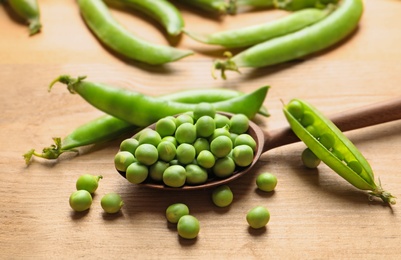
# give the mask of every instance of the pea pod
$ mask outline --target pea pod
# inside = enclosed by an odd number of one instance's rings
[[[29,24],[29,31],[30,35],[33,35],[39,32],[42,26],[40,19],[40,9],[37,0],[8,0],[8,2],[12,9],[22,18],[26,20]]]
[[[166,0],[160,0],[156,1],[152,0],[108,0],[107,3],[121,3],[127,6],[131,7],[144,13],[148,15],[160,23],[167,31],[168,35],[176,36],[180,34],[184,26],[184,21],[182,16],[180,12],[173,4]]]
[[[336,4],[340,1],[338,0],[274,0],[274,4],[276,8],[281,9],[292,11],[295,11],[300,10],[306,8],[322,8],[329,4]]]
[[[186,104],[162,100],[135,92],[110,86],[104,84],[85,81],[85,77],[73,78],[67,75],[61,75],[50,84],[50,89],[57,81],[67,85],[68,90],[72,93],[77,93],[89,103],[98,109],[106,113],[137,126],[147,126],[155,122],[159,119],[168,116],[194,110],[196,104]],[[240,97],[221,102],[217,102],[213,104],[216,110],[234,113],[241,113],[251,118],[255,116],[262,106],[268,90],[269,86],[264,86],[251,93],[240,96]]]
[[[298,31],[257,44],[233,56],[229,53],[224,54],[229,58],[224,61],[218,60],[214,62],[213,69],[221,70],[221,78],[226,79],[225,70],[239,71],[240,67],[251,67],[255,68],[273,65],[303,57],[329,47],[340,41],[354,31],[358,24],[363,12],[363,4],[362,0],[343,0],[333,12],[328,16],[320,21]]]
[[[233,29],[214,33],[204,35],[195,33],[187,30],[183,31],[194,40],[208,44],[224,46],[224,47],[231,48],[245,47],[257,44],[271,39],[277,37],[285,35],[289,33],[294,32],[319,21],[329,15],[333,8],[329,8],[324,10],[313,8],[308,8],[295,12],[280,19],[260,24],[245,27],[237,29]]]
[[[362,154],[334,123],[327,118],[315,108],[311,105],[304,101],[299,99],[293,99],[285,106],[283,110],[292,130],[320,160],[355,187],[362,190],[368,190],[371,196],[380,197],[383,201],[391,204],[395,204],[395,198],[390,193],[383,190],[380,183],[376,183],[373,172],[370,165]]]
[[[66,152],[77,152],[76,148],[88,145],[103,143],[117,138],[124,134],[135,132],[140,129],[140,128],[127,122],[112,116],[106,114],[81,125],[63,139],[59,138],[53,138],[54,142],[51,146],[43,148],[41,154],[32,149],[23,155],[26,164],[30,164],[32,156],[34,156],[46,159],[56,159],[62,154]],[[189,103],[196,104],[202,102],[214,103],[235,98],[245,94],[237,91],[226,89],[203,89],[201,90],[190,90],[178,92],[158,97],[159,99],[185,103]],[[258,113],[265,116],[270,116],[266,109],[263,105]]]
[[[182,2],[188,5],[190,5],[198,8],[204,11],[216,13],[221,14],[235,14],[237,10],[236,1],[237,0],[227,0],[229,1],[221,0],[183,0]]]
[[[153,65],[159,65],[178,60],[193,54],[193,52],[189,50],[183,50],[176,48],[170,46],[150,43],[139,37],[133,34],[120,24],[110,13],[103,1],[95,0],[78,0],[79,8],[84,19],[88,26],[99,39],[104,44],[116,52],[128,58]]]

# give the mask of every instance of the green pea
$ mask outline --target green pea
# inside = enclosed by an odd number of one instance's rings
[[[214,107],[211,103],[205,102],[201,102],[196,105],[193,111],[193,115],[195,120],[197,120],[203,116],[209,116],[212,118],[214,118],[216,114],[216,111]]]
[[[313,137],[318,138],[319,138],[319,133],[316,128],[316,127],[312,125],[309,125],[305,127],[306,131],[310,133]]]
[[[247,145],[251,147],[253,151],[256,151],[256,142],[251,135],[247,134],[239,134],[235,139],[234,143],[234,147],[236,146],[243,145]]]
[[[142,164],[138,162],[134,162],[136,163],[132,163],[127,169],[126,174],[126,179],[130,182],[136,184],[142,183],[143,182],[147,179],[149,172],[149,170],[147,166]]]
[[[256,181],[257,188],[263,191],[270,192],[274,190],[277,184],[277,177],[274,175],[270,173],[265,172],[258,175]]]
[[[200,229],[200,224],[198,220],[198,219],[191,215],[183,215],[178,221],[177,226],[177,230],[180,237],[187,239],[193,239],[197,237],[199,233]]]
[[[320,163],[322,161],[308,148],[306,148],[302,153],[301,158],[303,163],[305,167],[312,169],[316,168]]]
[[[319,142],[325,147],[330,150],[334,145],[335,143],[335,138],[332,134],[328,133],[324,133],[326,134],[321,135],[319,139]]]
[[[190,164],[185,167],[186,173],[186,183],[192,185],[197,185],[202,184],[206,182],[208,177],[208,174],[206,170],[198,165],[194,164]]]
[[[76,189],[79,190],[86,190],[90,193],[93,194],[96,190],[98,188],[98,184],[99,180],[103,178],[102,176],[96,176],[89,174],[84,174],[79,177],[76,182]]]
[[[204,138],[197,138],[193,145],[196,151],[197,156],[201,151],[206,150],[210,150],[210,144],[208,140]]]
[[[219,114],[216,114],[214,119],[216,127],[217,128],[222,128],[226,126],[230,126],[230,120],[227,116]]]
[[[303,105],[300,101],[294,100],[290,102],[287,107],[288,112],[296,119],[299,120],[301,119],[304,113],[304,109]]]
[[[119,212],[124,203],[121,197],[121,196],[116,193],[109,193],[105,195],[104,195],[101,200],[101,206],[105,212],[112,214]]]
[[[196,129],[195,125],[194,125],[190,123],[184,123],[179,126],[178,126],[176,130],[175,137],[178,143],[182,144],[183,143],[187,143],[191,144],[196,140],[197,136]]]
[[[150,129],[151,130],[146,131],[140,135],[139,140],[139,145],[144,144],[150,144],[156,147],[161,141],[161,137],[159,133],[154,130]]]
[[[187,164],[192,163],[196,156],[196,151],[194,147],[192,145],[185,143],[182,144],[180,144],[177,148],[177,152],[176,156],[178,161],[183,164]]]
[[[135,151],[139,144],[139,141],[136,139],[132,138],[128,138],[128,139],[123,140],[120,145],[120,151],[127,151],[133,154],[135,154]]]
[[[175,137],[173,136],[166,136],[162,138],[161,142],[165,141],[172,142],[170,143],[174,144],[175,148],[177,145],[177,141]]]
[[[86,210],[89,209],[92,203],[92,197],[90,193],[86,190],[77,190],[70,195],[69,202],[70,206],[74,211],[81,212]]]
[[[248,130],[249,126],[249,121],[248,117],[243,114],[234,114],[230,119],[230,132],[237,133],[235,134],[240,134],[244,133]]]
[[[253,208],[247,213],[246,218],[247,221],[251,228],[258,229],[263,227],[266,226],[270,219],[270,214],[268,210],[264,207],[262,206],[258,206]]]
[[[161,137],[170,136],[172,136],[175,132],[176,128],[175,119],[174,119],[171,117],[164,117],[166,118],[162,118],[157,121],[155,127],[156,132],[158,132]]]
[[[181,114],[177,116],[175,120],[176,125],[176,129],[177,128],[184,123],[187,123],[194,124],[194,120],[193,117],[188,114]]]
[[[361,174],[363,169],[362,168],[361,164],[357,161],[350,161],[347,165],[355,172],[358,174]]]
[[[167,186],[174,187],[180,187],[184,185],[186,180],[186,171],[184,167],[179,165],[171,165],[164,171],[163,176],[163,181]]]
[[[144,143],[144,144],[139,145],[135,152],[135,157],[137,160],[139,162],[145,165],[151,165],[157,161],[158,159],[158,151],[156,147],[150,144],[148,144]]]
[[[232,158],[228,157],[224,157],[216,160],[215,164],[212,169],[214,174],[218,177],[220,178],[224,178],[228,177],[233,174],[233,173],[235,169],[235,163]]]
[[[208,137],[212,135],[215,129],[216,128],[214,119],[212,117],[208,116],[202,116],[197,120],[195,124],[197,136],[200,137]]]
[[[313,125],[313,124],[315,120],[315,118],[313,114],[307,111],[305,111],[300,122],[301,122],[301,124],[305,127],[312,125]]]
[[[239,135],[235,133],[230,132],[230,139],[232,140],[233,146],[235,141],[235,140]]]
[[[121,151],[117,153],[114,158],[114,162],[115,166],[118,171],[125,172],[128,166],[131,164],[136,161],[136,159],[132,153],[125,151]]]
[[[221,186],[220,186],[213,190],[212,195],[212,200],[215,205],[219,207],[226,207],[230,205],[232,203],[233,199],[233,193],[230,188],[229,186],[225,185]]]
[[[221,136],[226,136],[231,138],[231,136],[229,130],[229,126],[227,125],[224,127],[220,128],[216,128],[211,137],[209,137],[209,141],[213,141],[216,137]]]
[[[157,161],[157,162],[150,166],[149,169],[149,175],[151,179],[155,181],[160,182],[163,180],[163,174],[166,168],[167,169],[169,167],[169,163],[162,161]]]
[[[231,151],[233,146],[231,138],[226,136],[217,136],[210,144],[210,150],[216,157],[221,158],[227,156]]]
[[[250,146],[246,145],[241,145],[234,147],[234,149],[232,151],[232,157],[236,165],[243,167],[249,166],[252,162],[254,158],[254,154],[253,150]]]
[[[189,210],[188,206],[182,203],[177,203],[170,205],[166,210],[166,216],[167,220],[171,223],[178,223],[179,219],[184,216],[187,215],[189,215]]]
[[[196,159],[197,159],[197,163],[204,168],[208,169],[213,167],[215,163],[215,157],[212,152],[211,152],[207,150],[202,150],[198,155]]]
[[[176,146],[172,143],[168,141],[161,141],[157,147],[158,154],[158,158],[163,161],[168,162],[172,160],[176,157]]]

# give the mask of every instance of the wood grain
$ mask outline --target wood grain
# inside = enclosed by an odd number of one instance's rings
[[[57,161],[35,160],[29,167],[25,166],[22,154],[31,148],[40,149],[50,144],[54,136],[65,136],[77,126],[102,114],[86,103],[78,96],[72,95],[61,85],[56,86],[50,94],[46,90],[51,80],[61,74],[87,75],[90,80],[103,82],[139,91],[149,95],[164,94],[187,89],[212,88],[229,88],[249,92],[263,85],[271,85],[265,104],[272,115],[268,118],[256,118],[257,123],[269,131],[286,125],[281,100],[287,101],[295,97],[307,100],[326,114],[330,114],[389,99],[400,95],[401,67],[401,34],[397,25],[401,23],[401,3],[396,0],[366,0],[364,14],[358,29],[353,35],[334,47],[303,60],[261,69],[244,69],[241,74],[229,73],[227,81],[213,79],[209,73],[214,58],[221,58],[223,49],[197,43],[183,36],[176,46],[195,50],[196,54],[163,67],[152,67],[122,59],[102,46],[89,31],[80,16],[75,1],[39,0],[42,14],[43,32],[30,38],[26,27],[4,3],[0,8],[0,110],[0,170],[0,259],[156,259],[160,258],[199,259],[205,258],[216,259],[398,259],[401,254],[401,223],[399,204],[390,208],[377,201],[369,202],[366,193],[357,190],[323,165],[316,170],[305,170],[299,158],[304,145],[300,143],[280,147],[263,154],[253,171],[230,184],[235,196],[234,203],[227,209],[216,208],[211,201],[211,190],[188,192],[168,192],[146,189],[130,184],[115,171],[112,160],[121,140],[83,149],[79,155],[65,154]],[[346,133],[366,157],[385,188],[400,198],[401,182],[399,151],[401,143],[401,123],[397,121]],[[235,16],[216,18],[179,4],[188,28],[204,32],[222,30],[279,18],[287,13],[274,10],[243,12]],[[201,221],[201,231],[196,241],[179,239],[175,227],[167,223],[163,213],[169,204],[177,202],[187,203],[193,215]],[[92,208],[87,213],[73,213],[68,204],[68,197],[75,188],[75,180],[83,173],[103,174],[104,178],[95,196]],[[162,29],[150,20],[136,12],[112,9],[113,14],[132,31],[151,41],[169,44]],[[245,220],[246,211],[256,205],[264,205],[271,211],[271,219],[265,230],[250,230]],[[121,213],[114,216],[104,214],[100,206],[101,195],[112,191],[120,193],[125,203]],[[260,193],[255,188],[255,177],[265,171],[275,173],[280,181],[274,193]]]

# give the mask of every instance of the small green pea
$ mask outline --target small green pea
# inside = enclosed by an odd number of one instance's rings
[[[114,163],[117,170],[120,171],[125,172],[128,166],[134,162],[137,161],[133,154],[129,153],[131,152],[124,151],[120,151],[115,155],[114,159]]]
[[[319,139],[319,142],[328,149],[330,150],[334,146],[335,142],[335,138],[332,134],[326,133],[322,135],[321,135]]]
[[[90,208],[90,207],[92,203],[92,197],[90,193],[86,190],[77,190],[70,195],[69,200],[70,207],[75,211],[80,212],[84,211]]]
[[[158,132],[161,137],[170,136],[172,136],[175,132],[176,128],[175,119],[171,117],[164,117],[166,118],[162,118],[157,121],[155,127],[156,132]]]
[[[167,169],[169,167],[169,163],[162,161],[157,161],[157,162],[150,166],[149,169],[149,175],[151,179],[158,182],[162,181],[163,177],[163,174],[166,168]]]
[[[139,144],[139,141],[136,139],[132,138],[128,138],[128,139],[123,140],[120,145],[120,151],[127,151],[133,154],[135,154],[135,151]]]
[[[184,144],[180,144],[177,148],[177,151],[176,156],[178,161],[183,164],[187,164],[192,163],[196,156],[196,151],[194,147],[191,145],[186,143],[182,143]]]
[[[216,114],[214,119],[215,121],[216,128],[222,128],[226,126],[230,126],[230,120],[227,116],[219,114]]]
[[[216,157],[221,158],[226,156],[231,152],[233,145],[231,138],[223,135],[221,136],[219,136],[212,140],[212,141],[210,144],[210,150]]]
[[[235,169],[235,163],[232,158],[228,157],[224,157],[217,160],[216,160],[215,164],[212,169],[214,174],[218,177],[221,178],[225,178],[233,174],[233,173]]]
[[[290,114],[295,118],[298,120],[300,120],[302,117],[304,112],[304,108],[301,102],[300,102],[296,100],[292,100],[287,106],[287,109]]]
[[[196,158],[199,165],[207,169],[211,168],[214,166],[215,162],[215,157],[212,152],[211,152],[207,150],[203,150],[198,154],[197,158]]]
[[[101,206],[105,212],[113,214],[119,212],[124,203],[121,197],[121,196],[116,193],[109,193],[105,195],[104,195],[101,200]]]
[[[177,128],[184,123],[187,123],[194,124],[194,120],[193,117],[188,114],[180,114],[180,115],[176,117],[175,121],[176,125],[176,129]]]
[[[315,117],[314,116],[311,112],[305,111],[300,122],[304,127],[306,127],[310,125],[313,125],[314,121],[315,121]]]
[[[313,137],[318,138],[319,138],[319,134],[315,126],[311,125],[306,126],[305,128]]]
[[[231,136],[229,131],[229,127],[227,124],[227,126],[220,128],[216,128],[212,135],[212,136],[209,137],[209,140],[210,142],[214,140],[216,137],[221,136],[226,136],[231,138]]]
[[[139,141],[139,145],[144,144],[150,144],[156,147],[161,141],[161,137],[159,133],[152,129],[150,129],[141,134],[138,141]]]
[[[247,145],[251,147],[253,151],[256,151],[256,147],[257,145],[255,140],[251,135],[247,134],[239,134],[235,139],[234,143],[234,147],[236,146],[243,145]]]
[[[145,143],[140,145],[139,145],[135,152],[135,157],[137,160],[139,162],[145,165],[151,165],[157,161],[158,159],[158,151],[156,147],[154,145]]]
[[[184,167],[179,165],[171,165],[164,171],[163,176],[163,181],[167,186],[174,187],[180,187],[184,185],[186,180],[186,171]]]
[[[187,239],[193,239],[197,237],[199,233],[200,229],[200,224],[198,220],[198,219],[191,215],[183,215],[178,221],[177,226],[177,230],[180,237]]]
[[[196,105],[193,111],[193,115],[195,120],[197,120],[203,116],[209,116],[212,118],[214,118],[216,114],[216,111],[214,107],[211,103],[203,102],[201,102]]]
[[[178,143],[182,144],[183,143],[187,143],[191,144],[196,140],[197,136],[196,129],[195,125],[194,125],[190,123],[184,123],[179,126],[178,126],[176,130],[175,137]]]
[[[266,226],[270,219],[270,214],[268,210],[264,207],[262,206],[258,206],[253,208],[247,213],[246,217],[247,223],[248,221],[249,226],[255,229],[258,229],[263,227]]]
[[[174,144],[174,146],[177,146],[177,141],[174,136],[166,136],[162,138],[161,142],[165,141],[172,142],[170,143]]]
[[[213,190],[212,195],[212,200],[215,205],[219,207],[226,207],[230,205],[232,203],[233,199],[233,193],[230,188],[230,187],[226,185],[222,185]]]
[[[270,173],[265,172],[258,175],[256,181],[257,188],[263,191],[270,192],[274,190],[277,184],[277,177],[274,175]]]
[[[192,185],[197,185],[202,184],[206,182],[208,177],[208,174],[206,170],[198,165],[194,164],[190,164],[185,167],[186,173],[186,183]]]
[[[168,162],[172,160],[176,157],[176,146],[172,143],[168,141],[161,141],[157,147],[158,154],[158,158],[163,161]]]
[[[102,176],[96,176],[89,174],[84,174],[79,177],[76,182],[76,189],[79,190],[86,190],[90,193],[93,194],[96,190],[98,187],[99,180],[103,178]]]
[[[177,203],[170,205],[166,210],[166,216],[167,220],[171,223],[178,223],[179,219],[184,216],[187,215],[189,215],[189,210],[188,206],[182,203]]]
[[[234,114],[230,119],[230,132],[237,133],[235,134],[240,134],[244,133],[248,130],[249,126],[249,121],[248,117],[243,114]]]
[[[303,163],[305,167],[312,169],[316,168],[320,163],[322,161],[308,148],[306,148],[302,153],[301,158]]]
[[[212,117],[208,116],[202,116],[197,120],[195,124],[197,136],[200,137],[208,137],[212,135],[215,129],[216,128],[214,119]]]
[[[237,145],[232,151],[232,157],[236,165],[243,167],[249,166],[252,162],[254,158],[254,154],[253,150],[250,146],[246,145]]]
[[[138,162],[134,162],[136,163],[133,163],[127,168],[126,173],[126,179],[130,182],[136,184],[142,183],[143,182],[147,179],[149,172],[149,170],[147,166],[142,164]]]
[[[357,161],[349,161],[347,165],[355,172],[358,174],[361,174],[362,172],[362,168],[361,164]]]
[[[205,150],[210,150],[210,144],[208,140],[200,137],[201,138],[197,138],[193,144],[194,147],[197,155],[202,151]]]

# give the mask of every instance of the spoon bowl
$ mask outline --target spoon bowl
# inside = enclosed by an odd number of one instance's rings
[[[267,151],[275,148],[300,141],[290,127],[285,127],[269,132],[265,131],[252,121],[249,121],[249,128],[247,132],[256,142],[256,149],[252,163],[246,167],[237,167],[234,173],[230,176],[226,178],[215,178],[209,179],[206,183],[199,185],[191,185],[185,184],[184,186],[177,188],[167,186],[162,183],[158,183],[151,180],[147,180],[139,185],[155,189],[172,190],[194,190],[207,189],[226,184],[250,172],[259,159],[262,154]],[[336,114],[328,117],[343,132],[362,128],[401,119],[401,97],[395,99],[377,103]],[[233,114],[222,112],[218,113],[231,117]],[[156,124],[152,124],[147,128],[155,129]],[[125,179],[125,172],[119,172]]]

